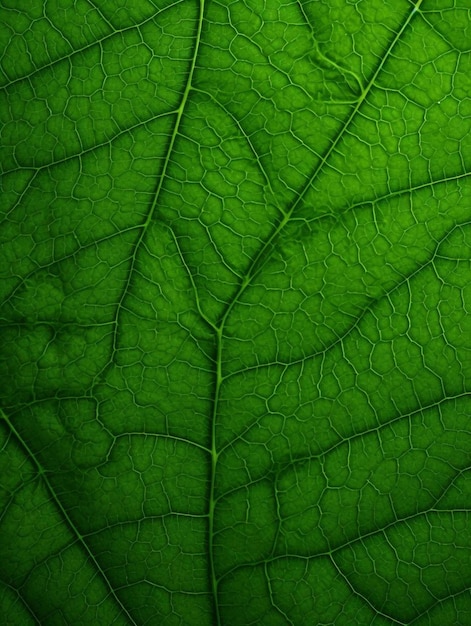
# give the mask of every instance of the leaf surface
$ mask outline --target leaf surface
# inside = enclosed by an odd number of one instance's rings
[[[471,65],[470,10],[466,0],[248,0],[244,1],[90,0],[34,2],[3,0],[1,7],[0,109],[2,157],[1,284],[0,612],[6,624],[301,626],[305,624],[441,626],[471,622],[470,514],[471,258]]]

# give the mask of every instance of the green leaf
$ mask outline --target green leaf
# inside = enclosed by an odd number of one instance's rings
[[[441,626],[471,624],[471,432],[471,227],[471,67],[470,10],[468,0],[213,0],[47,0],[1,0],[0,108],[2,157],[1,294],[0,612],[4,624],[218,626],[390,625]]]

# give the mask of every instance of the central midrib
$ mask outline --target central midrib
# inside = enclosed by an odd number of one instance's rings
[[[237,291],[229,303],[218,325],[214,325],[203,315],[204,320],[214,329],[216,338],[215,393],[211,421],[211,465],[210,488],[208,512],[208,528],[209,536],[208,540],[210,585],[213,598],[215,615],[215,626],[222,626],[219,604],[218,591],[218,582],[214,557],[214,531],[216,499],[215,483],[218,459],[216,424],[216,419],[219,409],[219,399],[223,381],[222,362],[222,355],[224,328],[233,309],[268,256],[267,252],[273,249],[273,244],[292,217],[296,209],[303,200],[308,190],[335,150],[358,112],[363,102],[374,86],[378,76],[411,20],[424,0],[418,0],[402,26],[393,38],[370,79],[331,145],[301,189],[289,209],[255,256],[242,281]],[[204,0],[200,0],[201,18],[199,33],[200,35],[204,9]]]

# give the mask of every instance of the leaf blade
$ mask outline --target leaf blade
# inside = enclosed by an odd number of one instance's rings
[[[469,310],[469,50],[465,40],[467,8],[458,3],[448,9],[426,0],[389,6],[380,0],[264,3],[111,2],[79,2],[73,19],[60,2],[49,3],[42,14],[2,7],[11,38],[4,39],[2,157],[2,259],[3,406],[1,463],[9,480],[2,489],[2,562],[16,565],[0,567],[3,588],[0,603],[15,624],[30,618],[33,623],[302,624],[465,623],[470,612],[469,537]]]

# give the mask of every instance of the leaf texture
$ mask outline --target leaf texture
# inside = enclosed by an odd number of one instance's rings
[[[471,13],[466,0],[218,0],[49,0],[45,3],[3,0],[0,73],[1,165],[1,291],[0,614],[7,625],[160,625],[164,626],[463,625],[471,623],[470,513],[471,251]]]

